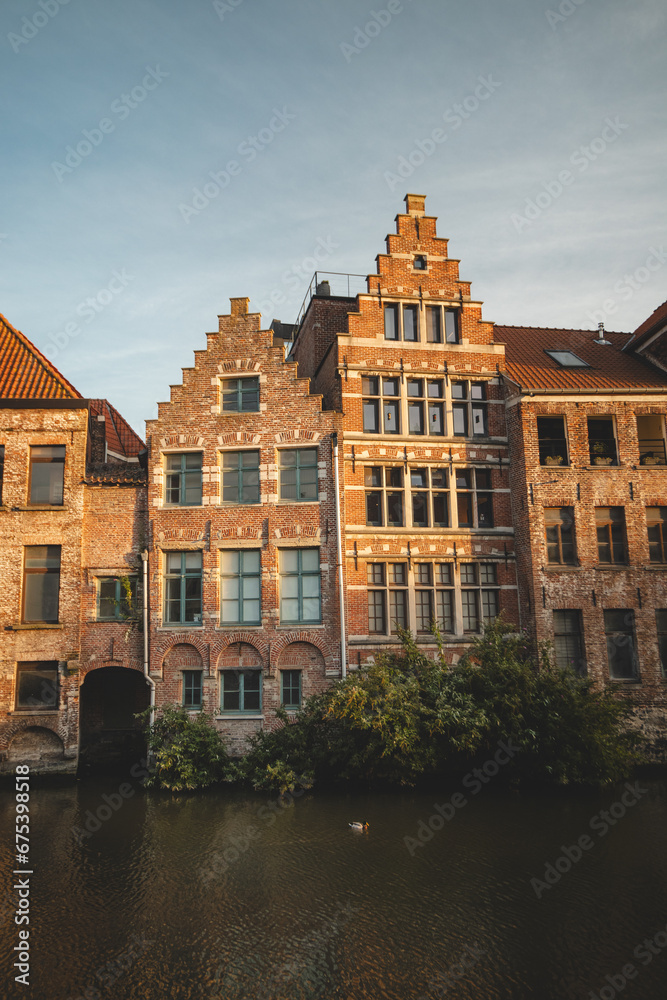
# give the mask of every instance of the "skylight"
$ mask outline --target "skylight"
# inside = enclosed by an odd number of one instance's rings
[[[563,367],[591,367],[588,363],[584,361],[571,351],[565,350],[546,350],[547,354]]]

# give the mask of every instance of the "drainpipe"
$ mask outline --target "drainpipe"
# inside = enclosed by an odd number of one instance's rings
[[[155,694],[155,682],[149,675],[149,645],[148,622],[148,559],[149,555],[148,550],[143,550],[141,556],[143,563],[143,619],[143,669],[146,680],[150,687],[150,725],[153,726],[154,720]]]
[[[341,643],[341,678],[346,678],[346,650],[345,617],[344,573],[343,562],[341,528],[338,456],[338,436],[335,431],[332,435],[333,453],[334,488],[337,551],[339,594]]]

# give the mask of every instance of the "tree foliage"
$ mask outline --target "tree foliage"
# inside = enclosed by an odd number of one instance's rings
[[[421,780],[461,772],[493,756],[501,740],[521,748],[503,772],[506,778],[552,782],[605,784],[628,774],[634,762],[634,738],[623,723],[629,709],[608,690],[597,690],[590,680],[553,666],[544,650],[539,668],[523,634],[517,634],[499,618],[474,644],[468,655],[453,668],[446,664],[442,650],[435,661],[422,654],[409,632],[401,632],[402,653],[381,654],[365,669],[353,672],[326,691],[310,699],[295,719],[282,714],[282,728],[257,734],[240,770],[258,788],[274,787],[281,790],[306,771],[320,781],[350,781],[412,785]]]
[[[206,787],[229,776],[232,766],[223,742],[209,717],[203,713],[193,715],[180,706],[167,705],[160,709],[153,724],[147,728],[147,745],[154,764],[146,786],[174,791],[194,790]],[[141,715],[148,717],[150,710]]]

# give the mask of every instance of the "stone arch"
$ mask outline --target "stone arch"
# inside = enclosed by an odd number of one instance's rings
[[[29,726],[20,730],[12,739],[8,749],[7,757],[8,761],[56,761],[64,759],[64,745],[62,740],[52,729],[39,726]]]

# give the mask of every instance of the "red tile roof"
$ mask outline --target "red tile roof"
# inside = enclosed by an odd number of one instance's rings
[[[129,486],[145,485],[147,480],[147,471],[138,464],[126,465],[118,463],[94,466],[88,470],[84,481],[87,485],[96,486],[102,485]]]
[[[630,334],[605,331],[605,338],[611,342],[608,346],[594,343],[597,333],[589,330],[554,329],[533,327],[495,326],[494,336],[496,343],[506,343],[506,361],[507,375],[524,388],[566,388],[599,390],[638,387],[667,389],[667,374],[635,355],[622,353],[622,349],[630,338]],[[546,350],[568,350],[574,353],[591,367],[563,368]]]
[[[105,436],[108,449],[117,455],[127,458],[136,458],[141,450],[145,450],[145,444],[120,414],[106,399],[91,399],[89,403],[91,416],[95,418],[99,415],[104,416]]]
[[[667,324],[667,301],[665,301],[640,325],[634,333],[631,345],[633,350],[641,344],[642,340],[664,328]]]
[[[53,399],[82,398],[80,393],[69,383],[55,367],[21,332],[17,330],[0,313],[0,399]]]

